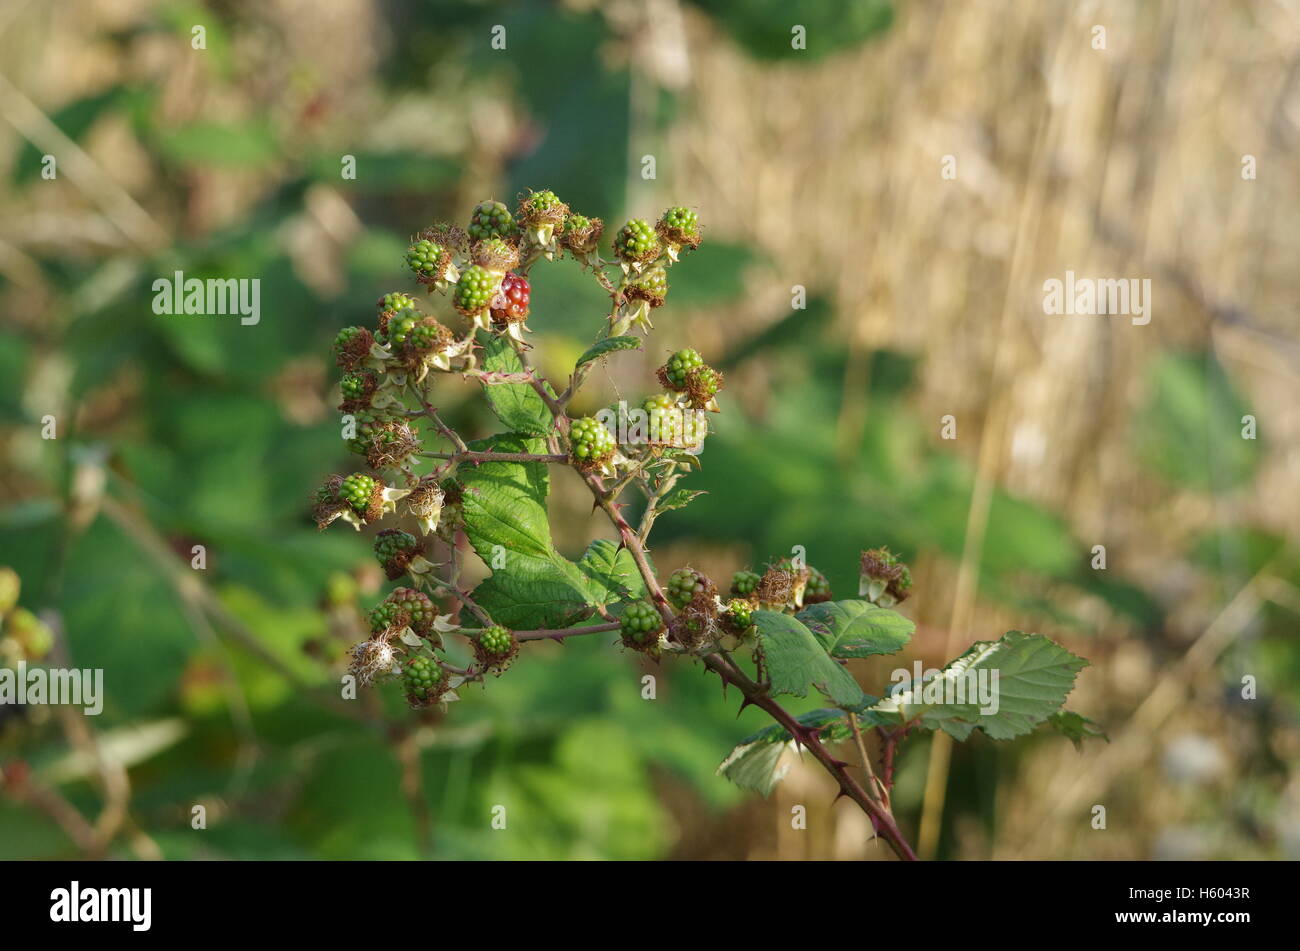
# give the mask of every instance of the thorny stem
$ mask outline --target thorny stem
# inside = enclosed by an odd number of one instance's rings
[[[902,860],[915,861],[917,856],[898,828],[892,815],[847,772],[847,764],[832,755],[821,742],[816,731],[803,726],[759,685],[725,655],[709,654],[701,658],[706,667],[718,674],[725,684],[736,686],[744,697],[746,705],[759,706],[788,731],[797,743],[807,748],[840,785],[840,794],[853,800],[870,818],[876,831]],[[633,530],[619,510],[619,506],[598,475],[579,471],[598,505],[605,513],[619,534],[621,544],[633,557],[647,592],[666,624],[673,622],[674,614],[649,564],[641,534]],[[576,376],[573,383],[561,399],[553,398],[542,380],[534,378],[529,383],[553,414],[557,429],[567,430],[568,418],[563,405],[580,381]],[[559,446],[553,433],[548,439],[553,449]]]
[[[876,728],[883,741],[882,758],[882,767],[883,787],[888,795],[892,789],[895,764],[895,756],[899,742],[909,733],[910,727],[905,726],[899,729],[889,730],[882,728]]]
[[[615,621],[610,624],[594,624],[587,628],[565,628],[561,630],[515,630],[515,640],[560,640],[579,637],[583,634],[601,634],[620,628],[619,622]]]
[[[746,705],[759,706],[788,731],[797,743],[807,748],[840,785],[840,795],[852,799],[870,818],[875,829],[901,860],[916,861],[917,856],[898,828],[892,816],[881,807],[848,772],[848,764],[833,756],[820,741],[818,730],[805,727],[768,695],[766,689],[754,682],[733,662],[715,653],[701,658],[706,666],[718,673],[724,682],[736,686],[744,696]]]
[[[501,462],[535,462],[559,464],[568,462],[568,457],[560,454],[543,454],[478,451],[466,451],[453,453],[433,452],[422,452],[418,455],[427,458],[464,462],[480,463],[496,461]]]

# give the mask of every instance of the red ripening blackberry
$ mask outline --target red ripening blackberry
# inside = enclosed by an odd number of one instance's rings
[[[501,324],[522,322],[528,317],[529,311],[531,288],[528,279],[522,275],[513,272],[505,275],[501,285],[501,293],[496,301],[504,305],[491,309],[491,316],[494,322]]]

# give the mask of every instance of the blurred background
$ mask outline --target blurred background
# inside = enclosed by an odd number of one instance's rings
[[[840,597],[855,595],[858,551],[887,544],[913,564],[915,637],[905,654],[852,664],[868,691],[917,659],[934,666],[1012,628],[1042,632],[1090,660],[1067,704],[1108,733],[1081,748],[1044,731],[1006,745],[977,737],[947,752],[920,736],[904,745],[894,803],[904,830],[930,858],[1300,858],[1300,386],[1299,271],[1300,5],[1293,2],[936,3],[925,0],[565,0],[561,2],[4,0],[0,31],[0,562],[22,575],[21,603],[56,634],[50,663],[105,669],[106,708],[98,718],[56,707],[0,708],[0,858],[889,858],[811,759],[762,800],[714,774],[735,741],[766,724],[692,664],[665,662],[656,701],[641,700],[642,665],[599,636],[531,646],[511,671],[427,722],[406,711],[393,688],[340,704],[337,683],[364,612],[388,590],[363,536],[311,524],[311,491],[326,474],[356,467],[339,439],[330,341],[341,326],[371,320],[380,293],[415,289],[401,259],[409,235],[441,218],[463,222],[475,201],[543,187],[611,225],[682,203],[698,210],[707,240],[679,266],[645,352],[621,354],[592,376],[576,411],[646,394],[666,352],[689,344],[729,375],[700,470],[683,485],[710,493],[658,521],[651,549],[662,574],[688,563],[719,579],[803,547]],[[559,379],[599,330],[607,300],[572,264],[534,268],[532,327],[541,368]],[[151,282],[180,268],[187,276],[260,278],[262,321],[153,315]],[[1071,269],[1081,276],[1152,279],[1152,320],[1043,315],[1042,283]],[[609,532],[578,480],[555,479],[551,516],[566,554]],[[497,429],[475,386],[447,380],[438,395],[448,421],[472,437]],[[490,829],[493,804],[508,806],[509,831]],[[808,830],[790,828],[794,804],[808,807]]]

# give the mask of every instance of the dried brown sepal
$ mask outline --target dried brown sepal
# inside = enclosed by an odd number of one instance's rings
[[[625,648],[645,654],[657,659],[662,653],[660,638],[666,628],[662,621],[656,630],[644,633],[645,641],[636,640],[628,634],[620,631],[620,639]]]
[[[564,233],[559,238],[561,245],[575,254],[588,254],[596,250],[603,232],[604,224],[601,218],[591,218],[586,228],[574,228],[571,223],[566,224]]]
[[[583,459],[579,459],[570,452],[569,456],[570,464],[581,472],[588,473],[601,471],[613,458],[617,451],[615,447],[603,456]]]
[[[718,617],[715,586],[712,581],[701,573],[696,572],[697,584],[701,585],[687,605],[677,615],[669,629],[669,637],[684,648],[693,651],[716,639],[718,635]]]
[[[517,323],[521,324],[526,322],[529,315],[525,314],[519,315],[510,308],[498,308],[493,306],[490,311],[491,320],[494,325],[502,327],[507,327],[511,324]],[[504,296],[501,294],[500,299],[504,301]]]
[[[399,356],[404,368],[410,371],[416,370],[430,354],[440,353],[448,349],[455,341],[455,334],[448,328],[433,317],[429,316],[420,320],[420,326],[433,328],[434,334],[432,341],[428,346],[418,346],[411,335],[402,345]]]
[[[661,290],[649,287],[644,284],[636,283],[628,286],[623,293],[626,300],[645,300],[652,309],[662,306],[666,300],[666,290]]]
[[[424,229],[416,235],[416,240],[428,240],[451,252],[457,251],[464,252],[468,245],[468,239],[465,231],[457,226],[445,223],[441,223]]]
[[[902,602],[910,595],[912,586],[910,572],[905,563],[902,562],[886,548],[863,551],[861,555],[860,572],[862,576],[886,583],[886,591],[897,602]]]
[[[365,512],[362,516],[362,520],[368,523],[378,521],[382,518],[383,510],[383,493],[386,486],[382,479],[376,476],[374,480],[374,486]]]
[[[417,517],[424,517],[436,509],[441,509],[447,494],[435,479],[426,476],[420,480],[405,500],[409,511]]]
[[[422,448],[418,436],[406,421],[393,421],[381,424],[376,429],[366,450],[366,459],[369,466],[374,469],[397,467],[412,454]],[[367,515],[367,521],[375,520]]]
[[[685,390],[692,407],[696,409],[703,409],[708,407],[718,392],[721,392],[725,385],[725,381],[722,372],[706,365],[693,368],[687,373],[686,386]]]
[[[381,633],[357,644],[350,651],[349,673],[356,678],[358,684],[364,686],[372,684],[376,677],[391,672],[397,653],[391,644],[388,637]]]
[[[561,232],[570,213],[569,207],[561,202],[542,208],[537,200],[539,192],[531,192],[521,196],[516,216],[519,223],[530,230],[551,226],[557,235]]]
[[[409,708],[415,710],[427,709],[437,705],[450,690],[450,678],[446,676],[444,671],[444,677],[423,697],[417,697],[407,692],[404,696]]]
[[[519,252],[511,238],[496,238],[475,242],[471,251],[471,259],[473,263],[494,272],[505,273],[514,269],[519,264]]]
[[[788,570],[778,567],[772,567],[765,572],[755,589],[752,597],[761,605],[782,608],[796,602],[801,591],[807,580],[809,573],[806,568],[801,571]]]
[[[656,373],[656,377],[664,389],[674,392],[682,392],[682,388],[672,381],[667,374],[667,365],[659,367]]]
[[[347,507],[347,503],[340,501],[337,497],[338,491],[343,481],[343,477],[337,474],[330,476],[318,491],[313,511],[313,517],[319,530],[324,531]]]
[[[661,221],[656,224],[656,232],[662,242],[666,244],[694,249],[700,245],[702,238],[698,231],[694,233],[688,233],[679,228],[667,226]]]

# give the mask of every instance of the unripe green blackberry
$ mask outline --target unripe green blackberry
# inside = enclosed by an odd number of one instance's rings
[[[394,313],[387,322],[387,329],[384,337],[392,343],[399,346],[407,341],[411,333],[420,323],[423,318],[422,314],[413,308],[407,308]]]
[[[614,241],[614,251],[620,259],[630,262],[644,262],[657,257],[660,251],[659,239],[652,227],[642,219],[631,219],[620,230]]]
[[[346,350],[351,343],[360,335],[365,332],[365,328],[358,326],[350,326],[341,329],[336,336],[333,346],[336,353],[340,353]]]
[[[467,316],[474,316],[487,310],[500,284],[501,276],[493,273],[479,265],[473,265],[462,271],[453,291],[453,303],[458,311]]]
[[[628,603],[620,620],[620,631],[624,644],[634,649],[642,650],[657,644],[659,635],[664,627],[662,618],[657,610],[646,601],[636,601]]]
[[[684,391],[688,389],[690,372],[705,365],[703,360],[697,351],[693,349],[683,349],[674,353],[660,371],[660,379],[668,388],[678,391]]]
[[[683,207],[674,207],[665,211],[658,223],[660,230],[685,235],[695,235],[698,231],[698,214],[693,210]]]
[[[669,256],[676,261],[678,251],[683,248],[694,249],[702,242],[698,227],[698,215],[693,211],[683,207],[669,208],[656,224],[656,232],[669,249]]]
[[[425,706],[435,702],[445,691],[446,674],[436,661],[424,656],[417,655],[408,659],[403,666],[402,676],[405,695],[412,706]]]
[[[810,576],[806,584],[803,596],[804,605],[832,600],[833,596],[829,582],[825,575],[817,569],[809,566]]]
[[[570,455],[573,461],[581,466],[601,463],[613,455],[617,448],[617,440],[600,421],[593,417],[583,417],[572,421],[570,429]]]
[[[390,292],[379,299],[377,306],[380,313],[389,312],[395,312],[410,308],[417,308],[417,303],[412,296],[400,292]]]
[[[667,271],[662,267],[653,267],[627,286],[626,293],[629,298],[634,299],[646,300],[652,308],[661,306],[664,302],[668,291]]]
[[[370,398],[380,383],[380,378],[374,370],[355,370],[344,375],[339,384],[339,388],[343,393],[343,405],[363,405],[369,402]]]
[[[480,202],[474,209],[467,231],[470,238],[475,241],[480,241],[495,237],[511,238],[516,232],[514,220],[508,208],[503,203],[492,200]]]
[[[733,574],[731,585],[731,592],[735,597],[748,598],[752,596],[758,585],[761,578],[760,574],[747,570],[739,570]]]
[[[386,529],[377,534],[374,544],[374,552],[377,559],[384,568],[388,580],[395,580],[403,575],[412,558],[416,555],[422,553],[423,547],[420,541],[413,535],[397,529]]]
[[[720,618],[724,628],[734,634],[744,634],[753,624],[753,604],[744,598],[735,598],[728,603]]]
[[[684,608],[692,601],[696,594],[707,590],[707,583],[703,576],[688,566],[675,571],[671,574],[665,587],[665,593],[669,601],[679,609]]]
[[[358,326],[344,327],[336,336],[333,345],[337,365],[345,369],[355,369],[363,365],[369,357],[373,336],[368,329]]]
[[[397,626],[402,616],[401,610],[397,605],[384,601],[372,608],[368,615],[368,622],[372,633],[378,633],[389,630]]]
[[[514,639],[510,631],[500,626],[492,626],[481,631],[477,636],[477,641],[488,654],[498,655],[508,653],[513,645]]]
[[[685,418],[677,402],[676,394],[662,393],[649,397],[643,401],[642,408],[648,415],[648,437],[651,442],[676,446],[681,443]]]
[[[439,275],[443,269],[446,252],[441,246],[432,241],[425,239],[421,239],[410,245],[405,256],[406,263],[418,278],[433,278]]]
[[[530,193],[521,202],[521,217],[525,213],[541,213],[553,211],[565,205],[552,190],[547,189]]]
[[[503,627],[495,625],[481,630],[472,640],[477,664],[484,670],[499,675],[507,669],[520,648],[513,632]]]
[[[408,339],[412,348],[423,351],[439,349],[450,342],[450,333],[447,329],[437,322],[426,318],[410,330]]]
[[[520,227],[544,243],[549,243],[552,237],[562,232],[569,212],[568,208],[550,189],[528,193],[521,198],[517,216]]]
[[[426,594],[412,588],[398,587],[388,596],[387,602],[397,606],[398,610],[405,613],[409,618],[408,623],[412,630],[421,635],[427,634],[432,628],[437,615],[436,606]]]
[[[338,500],[345,502],[358,514],[365,514],[370,506],[372,497],[378,485],[375,479],[363,473],[353,473],[342,480],[337,492]]]

